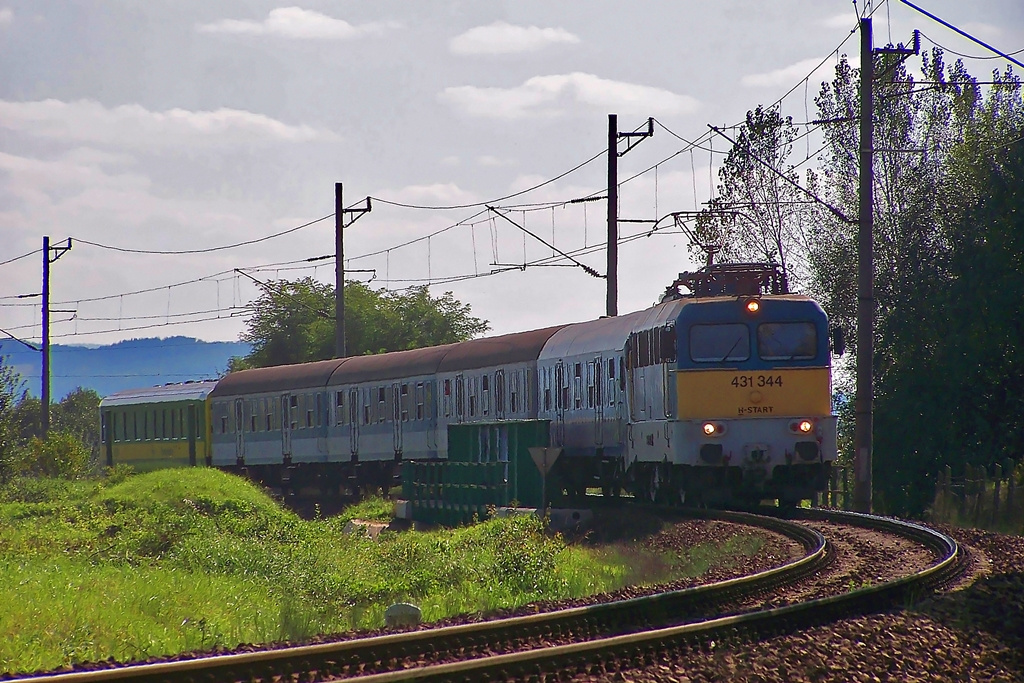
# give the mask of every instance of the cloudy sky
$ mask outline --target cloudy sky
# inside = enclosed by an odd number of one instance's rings
[[[597,317],[605,312],[604,282],[552,258],[551,250],[483,207],[493,202],[521,225],[604,273],[605,202],[567,203],[605,192],[607,115],[616,112],[623,132],[656,118],[655,134],[620,159],[620,218],[637,222],[699,207],[712,193],[714,172],[729,144],[708,134],[708,124],[734,125],[750,108],[782,99],[782,111],[800,123],[815,118],[813,98],[840,54],[858,54],[857,17],[865,8],[845,0],[593,1],[588,2],[417,0],[309,0],[297,5],[264,0],[0,0],[0,329],[36,342],[40,335],[38,298],[10,298],[40,292],[41,254],[2,263],[40,248],[43,235],[77,242],[52,268],[53,341],[90,344],[142,336],[189,335],[212,340],[237,339],[258,280],[310,276],[333,282],[333,262],[304,260],[333,253],[333,218],[248,246],[178,256],[135,251],[207,250],[284,232],[333,213],[335,182],[344,182],[347,205],[373,196],[373,210],[345,231],[350,277],[395,289],[430,281],[435,295],[450,290],[501,333]],[[667,228],[647,237],[651,223],[622,222],[621,236],[641,235],[620,247],[620,313],[649,306],[678,273],[691,268],[683,234]],[[1007,52],[1024,48],[1024,5],[1018,0],[918,0],[917,4]],[[895,0],[874,6],[876,44],[907,40],[915,27],[932,43],[975,56],[986,51]],[[971,73],[984,77],[1005,61],[969,61]],[[816,151],[811,136],[796,145],[800,158]]]

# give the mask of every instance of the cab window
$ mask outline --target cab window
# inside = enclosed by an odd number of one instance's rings
[[[788,322],[784,323],[764,323],[758,326],[757,333],[758,352],[761,359],[773,361],[784,360],[805,360],[815,358],[817,349],[817,335],[815,325],[810,322]]]
[[[689,348],[691,360],[695,362],[710,363],[720,363],[730,361],[746,361],[750,355],[750,346],[749,331],[746,325],[734,323],[725,324],[700,324],[692,326],[689,333]]]

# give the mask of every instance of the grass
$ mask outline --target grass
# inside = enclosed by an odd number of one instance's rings
[[[542,522],[532,515],[497,519],[464,528],[426,532],[383,532],[377,540],[342,532],[349,519],[389,519],[390,503],[381,499],[365,501],[336,517],[303,521],[247,481],[214,470],[190,468],[96,481],[17,480],[0,489],[0,622],[0,672],[25,672],[111,658],[124,661],[248,642],[303,640],[315,634],[382,626],[385,607],[403,600],[419,605],[427,621],[467,612],[513,607],[537,600],[577,597],[636,583],[652,583],[702,573],[708,566],[744,548],[694,549],[684,558],[643,561],[622,551],[584,549],[545,533]]]

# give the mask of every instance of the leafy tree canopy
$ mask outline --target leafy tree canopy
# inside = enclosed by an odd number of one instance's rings
[[[450,291],[433,298],[425,285],[400,292],[373,289],[362,283],[347,281],[345,289],[346,350],[349,355],[374,354],[463,341],[488,331],[488,322],[472,316],[470,306],[457,301]],[[229,370],[315,361],[334,357],[335,335],[334,312],[334,288],[310,278],[294,281],[272,281],[267,284],[253,306],[254,313],[240,339],[253,345],[253,350],[246,358],[233,359]]]

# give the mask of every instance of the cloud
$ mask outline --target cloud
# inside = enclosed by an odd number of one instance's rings
[[[510,88],[463,86],[446,88],[439,96],[442,101],[470,116],[504,119],[517,119],[531,117],[554,117],[564,114],[568,108],[579,105],[627,114],[650,115],[685,114],[695,112],[700,105],[694,98],[653,87],[606,79],[590,74],[576,72],[568,74],[531,77],[521,85]]]
[[[790,65],[768,72],[744,75],[739,82],[745,87],[764,87],[791,86],[809,76],[811,81],[828,79],[831,75],[835,63],[831,60],[827,60],[822,64],[820,58],[809,58]]]
[[[576,44],[580,42],[579,37],[561,28],[542,28],[535,26],[519,26],[497,21],[489,25],[475,27],[450,40],[449,47],[451,53],[459,55],[492,54],[506,54],[538,51],[550,45],[559,44]]]
[[[358,25],[314,11],[293,6],[272,9],[262,21],[225,19],[211,23],[197,25],[196,30],[206,33],[220,33],[262,36],[267,35],[295,39],[346,40],[377,33],[394,26],[393,24],[374,22]]]
[[[854,12],[849,12],[835,15],[820,21],[819,24],[827,28],[834,29],[852,29],[858,25],[858,15]]]
[[[13,20],[13,11],[9,8],[0,8],[0,26],[6,26],[11,24]]]
[[[291,125],[261,114],[240,110],[223,108],[213,111],[191,111],[177,108],[161,112],[151,111],[137,104],[108,107],[91,100],[68,102],[50,99],[36,102],[15,102],[0,100],[0,127],[37,137],[64,141],[95,143],[134,148],[175,147],[183,144],[219,146],[238,144],[250,145],[274,142],[301,143],[316,140],[336,140],[337,136],[329,131],[302,125]]]
[[[497,167],[514,165],[516,161],[509,159],[504,159],[490,155],[482,155],[477,158],[477,162],[480,166],[491,167]]]
[[[396,190],[390,189],[381,190],[378,195],[390,201],[412,204],[435,205],[454,205],[472,203],[478,200],[472,192],[460,188],[456,183],[436,183],[428,185],[411,185]]]
[[[962,27],[965,31],[973,35],[988,39],[994,39],[1002,37],[1004,33],[1000,27],[990,24],[978,22],[968,22]],[[976,54],[987,54],[988,51],[982,50]]]

